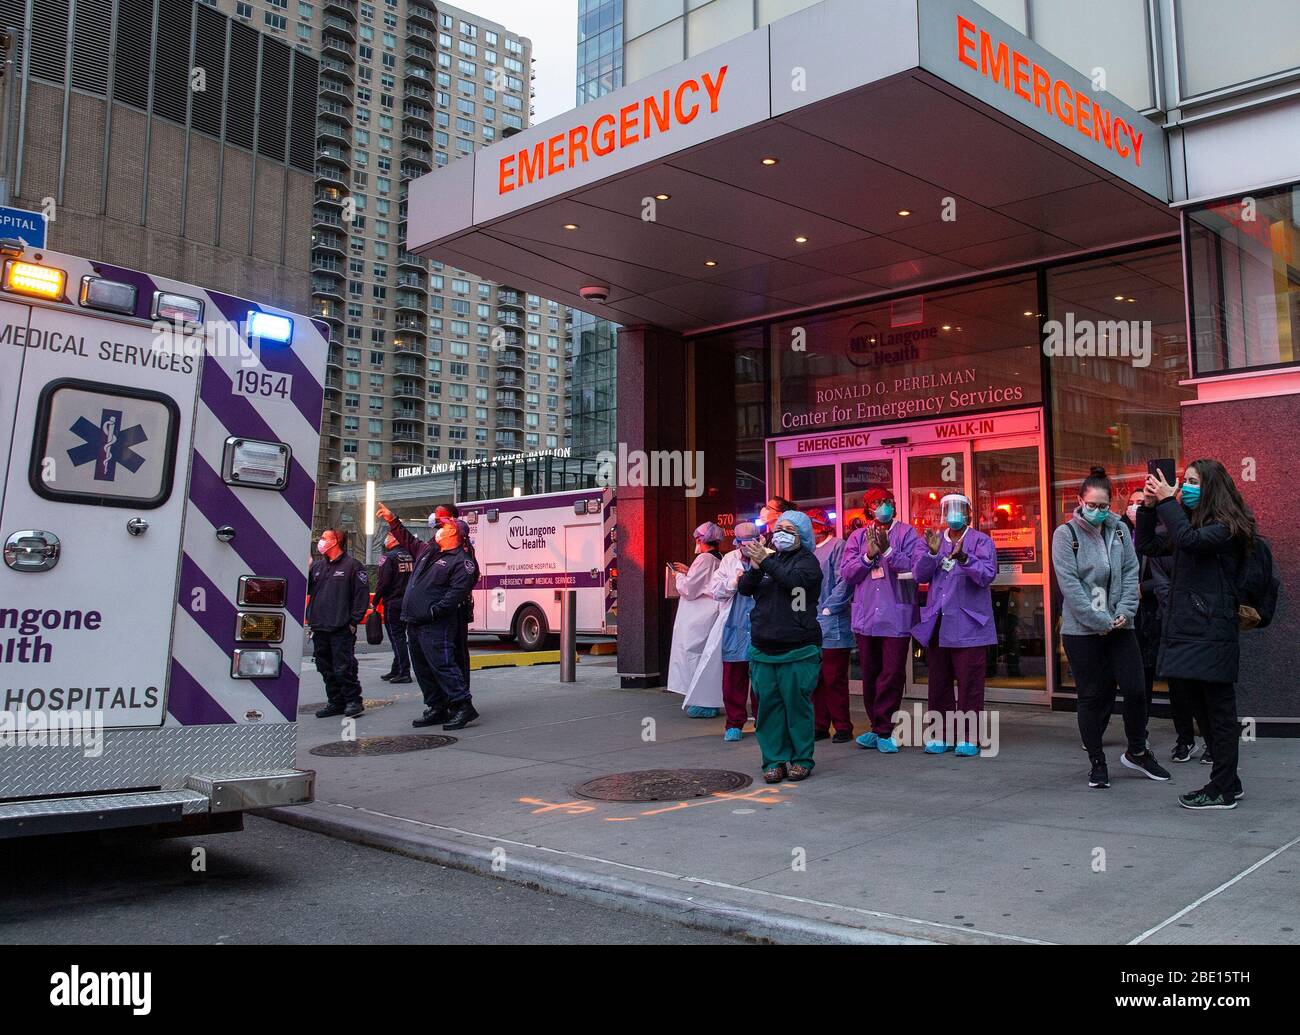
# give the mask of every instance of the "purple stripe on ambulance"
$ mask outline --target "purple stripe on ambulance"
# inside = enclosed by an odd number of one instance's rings
[[[313,428],[319,430],[321,426],[324,388],[311,371],[306,367],[293,349],[287,344],[274,347],[265,344],[260,351],[261,362],[267,369],[292,376],[291,399]],[[228,319],[246,331],[244,325],[250,310],[263,311],[257,304],[218,292],[209,290],[208,295]]]
[[[94,267],[100,275],[109,280],[131,284],[137,288],[135,317],[148,321],[152,319],[153,292],[161,290],[152,278],[137,271],[100,262],[94,262]]]
[[[235,530],[235,537],[229,546],[248,564],[248,574],[277,574],[283,571],[288,577],[287,591],[290,612],[300,623],[306,595],[306,577],[302,570],[308,558],[291,559],[245,507],[201,455],[194,453],[192,460],[190,499],[214,526],[231,525]],[[303,549],[307,545],[300,528],[289,529],[293,543],[303,539]]]
[[[202,368],[200,395],[203,402],[231,435],[245,435],[250,438],[278,442],[280,438],[255,409],[249,400],[233,393],[231,380],[214,356],[206,356]],[[304,525],[311,525],[315,488],[315,479],[296,457],[291,458],[288,483],[282,493]]]
[[[237,644],[234,637],[237,607],[200,569],[197,564],[187,553],[182,556],[180,604],[195,622],[229,658],[237,646],[257,647],[261,644]],[[275,708],[289,721],[295,721],[298,690],[298,676],[291,666],[281,665],[281,675],[276,679],[264,679],[251,681]],[[194,589],[201,589],[204,606],[201,611],[190,606],[195,597]]]
[[[173,657],[167,701],[167,712],[181,724],[187,726],[230,724],[235,721],[179,662]]]

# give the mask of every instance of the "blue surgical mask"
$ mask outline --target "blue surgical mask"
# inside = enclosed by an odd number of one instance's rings
[[[895,510],[892,504],[886,503],[882,503],[877,506],[875,513],[876,519],[880,522],[886,524],[892,521],[895,515]]]
[[[1181,488],[1181,500],[1183,504],[1189,508],[1195,508],[1199,501],[1201,493],[1201,486],[1198,484],[1189,484],[1184,482]]]
[[[428,527],[431,529],[436,531],[441,522],[436,513],[430,515],[428,519]]]
[[[953,514],[947,518],[947,524],[950,529],[954,531],[960,531],[967,526],[967,520],[964,514]]]
[[[796,547],[799,542],[799,537],[793,533],[782,530],[773,534],[772,540],[777,549],[781,551],[788,551]]]
[[[1106,519],[1110,513],[1108,508],[1093,510],[1083,507],[1082,512],[1087,521],[1095,526],[1099,526],[1105,523]]]

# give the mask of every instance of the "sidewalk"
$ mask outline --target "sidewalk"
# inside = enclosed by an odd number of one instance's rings
[[[995,758],[960,759],[908,749],[890,757],[849,744],[817,743],[817,771],[802,784],[763,785],[755,738],[724,745],[721,720],[686,719],[676,694],[618,689],[613,657],[583,657],[574,684],[559,684],[557,666],[476,671],[471,682],[482,719],[436,750],[362,757],[320,757],[308,749],[340,739],[340,721],[300,717],[298,765],[318,771],[316,804],[268,813],[283,822],[631,910],[774,941],[1053,943],[1300,943],[1300,741],[1266,740],[1242,744],[1242,775],[1247,797],[1235,811],[1192,813],[1177,807],[1176,796],[1207,781],[1208,767],[1167,763],[1174,779],[1158,785],[1119,765],[1123,732],[1117,715],[1106,738],[1113,787],[1091,791],[1073,715],[1011,705],[1001,708],[1001,753]],[[630,803],[582,799],[572,788],[594,777],[639,769],[726,768],[756,781],[735,793],[680,802]],[[358,719],[358,737],[442,732],[410,728],[423,707],[415,686],[390,687],[379,679],[391,657],[375,653],[359,659],[367,698],[396,699]],[[1163,763],[1173,743],[1169,721],[1154,720],[1150,736]],[[323,688],[308,659],[301,701],[324,702]],[[642,739],[647,720],[653,720],[654,740]]]

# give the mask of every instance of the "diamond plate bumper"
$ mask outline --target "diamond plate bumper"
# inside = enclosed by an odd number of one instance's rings
[[[184,815],[207,811],[208,800],[202,793],[186,790],[168,790],[50,799],[0,804],[0,839],[87,831],[164,823],[179,822]]]

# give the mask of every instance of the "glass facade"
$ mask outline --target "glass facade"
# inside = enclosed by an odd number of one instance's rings
[[[1300,184],[1197,207],[1187,213],[1187,259],[1196,375],[1202,376],[1292,364],[1300,360]]]
[[[623,86],[623,14],[624,0],[579,0],[578,8],[577,83],[577,104],[582,105]]]

